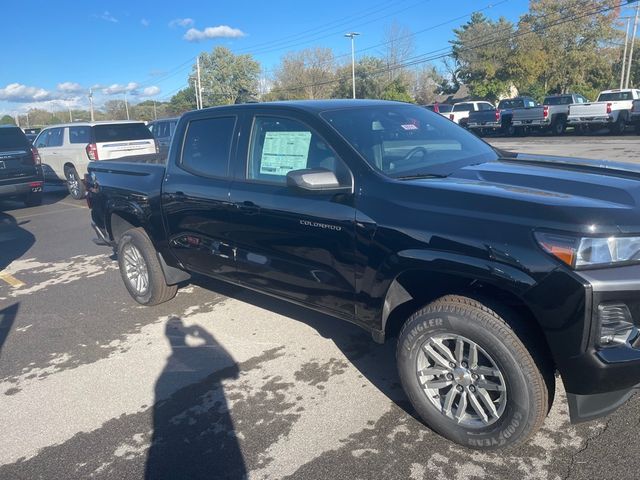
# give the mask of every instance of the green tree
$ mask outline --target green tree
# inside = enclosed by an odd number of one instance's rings
[[[8,115],[3,115],[0,119],[0,124],[3,125],[15,125],[15,119],[12,117]]]
[[[210,53],[203,53],[200,57],[201,79],[203,106],[209,106],[235,103],[240,99],[255,95],[258,89],[260,74],[260,65],[250,54],[236,55],[226,47],[218,46]],[[195,65],[188,84],[193,85],[196,77],[196,68]]]
[[[437,70],[433,65],[428,65],[420,68],[413,72],[413,76],[411,88],[413,97],[416,103],[423,105],[433,103],[433,102],[438,94],[443,93],[443,86],[447,83],[445,78]]]
[[[457,68],[457,80],[467,85],[473,95],[493,100],[497,99],[506,94],[512,84],[511,74],[507,68],[509,58],[513,52],[512,39],[514,32],[514,27],[512,23],[503,18],[496,21],[490,20],[482,14],[475,12],[467,23],[454,30],[454,40],[450,41],[452,45],[452,56]]]
[[[357,61],[355,66],[356,86],[356,98],[368,98],[375,99],[380,98],[385,87],[385,83],[383,78],[386,68],[383,60],[376,57],[367,56],[361,58]],[[352,98],[352,71],[350,63],[339,68],[336,73],[337,83],[334,88],[332,96],[336,98]]]
[[[182,115],[185,112],[196,109],[196,98],[195,89],[191,86],[190,86],[179,91],[174,95],[171,98],[167,107],[167,114],[174,116]]]
[[[336,75],[334,55],[332,49],[317,47],[295,52],[287,53],[281,60],[280,64],[275,71],[275,77],[271,91],[266,98],[270,100],[311,99],[327,98],[331,96],[334,87],[333,83]]]
[[[619,35],[616,31],[614,22],[618,15],[617,0],[531,0],[529,12],[521,17],[518,27],[519,37],[516,43],[514,55],[511,60],[511,71],[523,85],[531,85],[538,83],[540,91],[562,93],[579,89],[583,92],[594,92],[598,90],[615,86],[613,68],[618,56],[617,49],[612,46]]]

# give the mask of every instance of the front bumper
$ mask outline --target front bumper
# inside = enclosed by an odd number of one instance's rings
[[[633,342],[607,347],[598,346],[600,335],[600,322],[597,314],[599,305],[612,302],[626,305],[631,313],[635,326],[640,328],[640,266],[636,265],[579,272],[579,276],[589,285],[591,292],[591,307],[587,312],[590,328],[584,333],[588,336],[584,353],[565,359],[562,367],[572,422],[586,421],[606,415],[614,411],[627,401],[634,393],[640,390],[640,342],[637,338]]]

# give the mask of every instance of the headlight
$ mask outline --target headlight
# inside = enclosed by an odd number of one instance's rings
[[[633,236],[625,237],[621,236],[599,237],[573,237],[548,233],[536,232],[535,236],[538,242],[543,249],[573,268],[582,268],[600,266],[612,266],[616,264],[640,262],[640,236]]]

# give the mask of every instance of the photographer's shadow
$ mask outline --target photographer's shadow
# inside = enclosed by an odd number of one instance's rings
[[[238,366],[222,346],[205,330],[197,326],[186,327],[181,319],[173,317],[167,323],[165,331],[173,352],[156,384],[153,420],[153,434],[145,469],[146,480],[156,479],[245,478],[246,468],[231,418],[221,382],[229,378],[238,378]],[[215,373],[207,374],[215,369]]]

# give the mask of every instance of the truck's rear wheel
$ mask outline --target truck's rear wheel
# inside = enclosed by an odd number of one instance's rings
[[[473,299],[457,296],[446,296],[435,301],[413,315],[403,327],[398,341],[397,360],[402,385],[416,411],[428,426],[443,436],[465,447],[483,449],[491,449],[516,446],[528,440],[542,425],[549,408],[549,389],[543,373],[531,354],[508,323],[491,309]]]
[[[610,133],[613,135],[620,135],[624,133],[626,125],[626,117],[622,111],[619,115],[617,120],[610,127]]]
[[[551,133],[554,135],[561,135],[565,132],[566,128],[566,120],[564,117],[560,117],[555,119],[551,125]]]
[[[123,233],[118,243],[117,253],[119,266],[122,279],[129,293],[138,303],[148,306],[156,305],[167,301],[173,298],[177,291],[177,285],[167,285],[162,268],[159,261],[154,247],[145,232],[139,228],[132,228]]]

